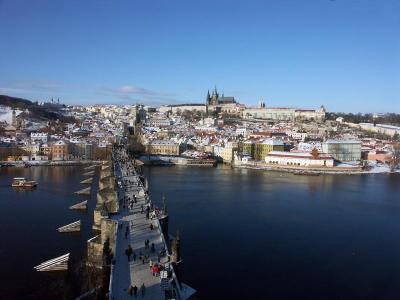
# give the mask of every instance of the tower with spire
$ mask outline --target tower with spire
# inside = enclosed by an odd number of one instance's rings
[[[220,95],[216,87],[217,86],[215,86],[210,96],[210,91],[208,90],[206,98],[206,112],[207,116],[211,113],[229,112],[236,111],[236,107],[237,103],[234,97],[225,97],[223,93],[221,97]]]
[[[218,104],[219,94],[217,90],[216,85],[212,93],[210,101],[210,105],[216,105]]]
[[[213,89],[211,96],[209,90],[207,91],[206,102],[206,115],[208,116],[210,112],[215,111],[215,106],[218,105],[219,101],[219,94],[215,85],[214,91]],[[210,107],[211,105],[211,109]]]
[[[17,127],[17,124],[16,113],[15,109],[13,109],[12,114],[11,125],[15,127]]]
[[[207,92],[206,101],[206,105],[210,105],[210,103],[211,99],[209,89]]]
[[[206,102],[206,103],[207,108],[210,104],[212,106],[214,105],[218,105],[219,94],[216,87],[215,87],[213,91],[212,92],[211,97],[209,90],[207,91]]]

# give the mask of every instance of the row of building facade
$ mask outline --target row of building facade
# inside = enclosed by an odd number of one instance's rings
[[[110,157],[112,148],[111,144],[104,145],[100,146],[94,143],[87,142],[73,143],[62,140],[53,142],[43,143],[36,142],[24,146],[14,147],[8,147],[7,161],[40,161],[53,160],[57,161],[66,160],[104,160]],[[23,151],[16,151],[16,149],[21,150]]]

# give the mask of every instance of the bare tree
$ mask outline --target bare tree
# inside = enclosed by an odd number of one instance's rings
[[[393,172],[398,169],[399,169],[400,165],[400,143],[398,142],[397,142],[393,144],[392,155],[390,162],[390,168],[391,172]]]
[[[312,157],[315,159],[317,159],[319,155],[319,152],[317,148],[313,148],[311,152]]]

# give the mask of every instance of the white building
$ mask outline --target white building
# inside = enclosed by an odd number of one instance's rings
[[[40,153],[40,144],[38,143],[30,143],[32,144],[28,144],[21,148],[23,149],[27,152],[31,154],[29,155],[36,155]]]
[[[48,139],[48,135],[47,133],[33,132],[31,134],[31,141],[32,143],[36,142],[47,143]]]
[[[247,137],[247,132],[248,132],[247,128],[243,127],[238,127],[237,129],[236,127],[235,134],[237,136],[242,135],[243,137]]]
[[[344,121],[344,118],[342,117],[338,117],[337,119],[336,117],[336,122],[341,123],[345,122]]]
[[[287,166],[313,167],[334,167],[334,161],[333,157],[327,154],[323,153],[319,153],[317,157],[314,158],[310,152],[294,152],[274,151],[270,151],[265,158],[267,164]]]
[[[40,155],[34,154],[36,155],[32,155],[30,159],[33,161],[46,161],[48,160],[48,156],[44,155]]]
[[[304,152],[311,152],[315,147],[319,152],[323,152],[322,149],[322,145],[320,142],[316,142],[310,141],[312,142],[300,142],[298,145],[298,150]]]
[[[195,111],[206,112],[206,105],[204,104],[181,104],[179,105],[169,105],[161,106],[159,109],[160,112],[165,113],[170,112],[174,114],[175,114],[178,112],[182,112],[186,110],[191,111]]]
[[[295,114],[295,118],[299,120],[321,120],[325,119],[326,114],[326,110],[323,105],[317,110],[303,109],[296,109]]]
[[[150,118],[146,123],[151,127],[166,127],[171,125],[172,124],[171,120],[167,119],[159,118]]]
[[[246,108],[243,112],[243,117],[249,119],[253,118],[256,119],[264,119],[276,121],[292,121],[296,119],[301,120],[321,120],[325,119],[326,111],[323,105],[319,109],[315,110],[311,110],[290,108],[267,108],[263,107],[257,108]]]
[[[197,126],[196,125],[195,130],[199,131],[210,132],[216,132],[217,130],[218,129],[214,126]]]
[[[303,140],[309,135],[305,132],[304,132],[293,130],[288,130],[284,133],[287,133],[285,134],[295,140]]]
[[[208,125],[212,126],[216,125],[216,120],[214,118],[208,117],[206,118],[205,118],[199,121],[199,124],[202,125]]]
[[[263,119],[277,121],[290,121],[294,120],[295,116],[295,109],[293,108],[246,108],[243,112],[243,118],[250,119]]]
[[[384,134],[391,136],[395,135],[396,133],[399,134],[400,134],[400,127],[396,126],[389,125],[383,124],[375,124],[375,125],[372,123],[361,123],[359,124],[358,124],[361,129],[368,131]]]

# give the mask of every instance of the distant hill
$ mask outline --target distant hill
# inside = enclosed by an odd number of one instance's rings
[[[0,95],[0,105],[23,111],[23,113],[19,116],[42,121],[51,120],[55,120],[59,119],[60,121],[67,122],[71,122],[75,120],[71,117],[65,117],[60,109],[60,107],[44,106],[39,105],[26,99],[14,97],[6,95]],[[29,115],[25,115],[24,110],[29,110]]]
[[[30,107],[30,106],[35,105],[30,101],[25,99],[14,97],[9,96],[5,95],[0,95],[0,105],[11,107],[11,108],[23,110]]]

